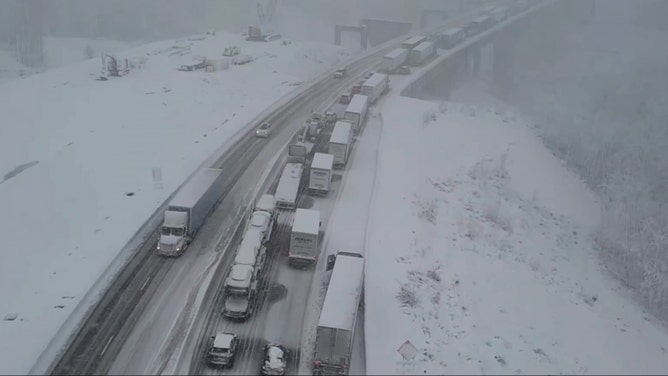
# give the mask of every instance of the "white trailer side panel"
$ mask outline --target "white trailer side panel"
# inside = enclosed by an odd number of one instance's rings
[[[365,81],[363,85],[361,94],[368,96],[368,103],[375,103],[378,98],[389,89],[389,77],[387,74],[379,73],[374,73],[369,79]]]
[[[405,63],[408,57],[408,50],[404,48],[397,48],[389,53],[383,57],[382,64],[382,70],[386,72],[391,72],[395,70]]]
[[[355,94],[349,104],[344,113],[344,119],[350,121],[353,125],[354,133],[358,133],[363,126],[364,122],[366,118],[368,107],[368,97],[365,95]]]

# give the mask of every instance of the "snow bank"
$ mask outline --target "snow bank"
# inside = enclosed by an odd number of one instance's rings
[[[26,373],[53,336],[97,279],[141,225],[201,162],[263,109],[313,76],[329,68],[343,57],[342,48],[306,43],[250,43],[235,35],[220,33],[216,35],[155,43],[124,52],[120,58],[145,57],[145,64],[125,77],[95,82],[101,67],[97,58],[4,84],[0,88],[0,111],[3,115],[3,136],[0,142],[0,172],[6,179],[0,185],[0,209],[5,215],[0,220],[3,262],[0,268],[0,299],[3,303],[1,315],[16,315],[15,320],[0,322],[0,373]],[[197,55],[219,59],[224,48],[231,45],[241,46],[241,51],[254,59],[251,63],[212,73],[176,71],[181,64],[193,64]]]
[[[540,139],[515,115],[472,106],[447,103],[439,105],[408,98],[389,98],[382,108],[384,124],[374,201],[368,230],[365,293],[366,314],[365,333],[368,374],[425,373],[495,374],[522,373],[661,373],[668,369],[668,338],[665,329],[656,325],[620,293],[619,288],[604,277],[598,265],[589,232],[601,211],[592,193],[542,146]],[[408,339],[419,349],[413,362],[404,362],[397,349]]]

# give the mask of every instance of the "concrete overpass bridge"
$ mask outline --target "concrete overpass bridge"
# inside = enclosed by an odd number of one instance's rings
[[[440,55],[427,63],[427,68],[420,71],[415,79],[402,91],[401,95],[419,98],[435,95],[447,99],[453,87],[468,79],[483,79],[489,82],[493,94],[502,97],[512,92],[518,64],[516,60],[518,48],[531,48],[519,45],[526,42],[524,36],[534,33],[558,33],[565,20],[582,20],[583,15],[590,15],[594,8],[594,0],[548,0],[532,7],[523,13],[513,16],[474,36],[468,38],[451,49],[439,51]]]

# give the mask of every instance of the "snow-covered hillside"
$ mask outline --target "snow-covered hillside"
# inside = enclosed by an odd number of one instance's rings
[[[44,51],[44,59],[45,67],[38,69],[27,67],[22,65],[17,61],[15,51],[5,43],[0,43],[0,84],[36,73],[64,66],[85,60],[90,56],[99,57],[102,51],[114,53],[122,51],[140,45],[140,42],[125,42],[112,40],[79,38],[44,37],[43,43]]]
[[[596,196],[551,153],[522,119],[506,110],[450,103],[440,104],[393,96],[382,105],[383,128],[376,181],[366,245],[365,320],[367,373],[454,374],[664,373],[668,367],[668,336],[666,330],[641,311],[601,269],[592,244],[591,231],[599,222],[600,208]],[[408,339],[419,350],[413,362],[404,362],[397,350]]]
[[[513,103],[525,113],[533,117],[546,144],[600,194],[604,212],[598,239],[599,253],[606,266],[622,281],[633,289],[635,297],[653,314],[668,322],[668,221],[668,160],[665,156],[668,149],[668,136],[665,125],[668,118],[668,82],[665,78],[668,67],[668,49],[656,47],[668,41],[668,32],[654,21],[665,18],[664,2],[611,0],[596,3],[596,15],[585,23],[566,24],[546,42],[542,35],[524,36],[529,42],[521,42],[523,56],[516,58],[518,72]],[[541,46],[551,50],[552,58],[546,59]],[[528,64],[526,60],[538,60],[539,64]]]
[[[0,236],[3,240],[0,274],[0,299],[2,306],[0,328],[0,373],[25,374],[63,323],[131,237],[162,202],[214,151],[265,108],[306,81],[351,55],[346,50],[333,46],[295,42],[251,43],[236,35],[220,33],[214,36],[209,35],[155,43],[130,50],[117,56],[143,62],[140,69],[134,69],[125,77],[96,81],[100,71],[100,60],[96,58],[0,85],[0,111],[3,115],[0,145],[0,174],[4,175],[0,188]],[[224,47],[241,46],[241,52],[255,59],[250,63],[215,72],[182,72],[175,69],[182,64],[193,64],[197,55],[220,60]]]

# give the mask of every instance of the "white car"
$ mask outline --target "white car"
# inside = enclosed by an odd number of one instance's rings
[[[261,372],[262,375],[284,375],[287,364],[287,360],[288,350],[284,346],[276,344],[267,344],[264,349],[264,355],[262,363]]]
[[[260,126],[256,131],[256,136],[259,137],[269,137],[272,133],[272,127],[270,123],[269,122],[265,122],[260,125]]]

